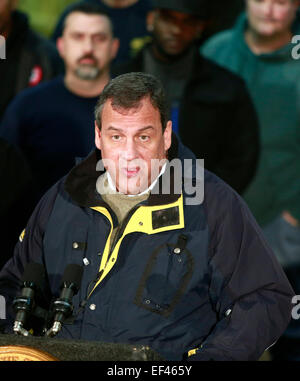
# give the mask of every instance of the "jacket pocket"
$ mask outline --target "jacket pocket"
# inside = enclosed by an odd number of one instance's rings
[[[146,266],[139,283],[134,301],[138,306],[158,314],[168,317],[178,303],[187,288],[193,274],[194,262],[192,255],[185,247],[181,247],[177,244],[171,244],[167,243],[158,247],[151,255]]]

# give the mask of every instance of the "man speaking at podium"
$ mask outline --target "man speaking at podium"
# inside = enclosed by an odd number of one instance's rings
[[[36,207],[25,230],[16,246],[14,256],[3,268],[0,275],[0,292],[7,300],[8,310],[17,292],[26,264],[33,262],[45,264],[47,287],[44,294],[56,299],[60,292],[60,281],[65,268],[69,263],[82,265],[84,269],[80,289],[73,299],[74,311],[72,321],[64,324],[56,337],[147,345],[168,360],[258,360],[265,350],[279,338],[290,321],[293,291],[279,264],[264,240],[259,228],[244,202],[228,185],[214,175],[206,171],[201,172],[193,154],[172,136],[172,124],[169,120],[163,88],[155,76],[139,73],[128,73],[115,78],[102,91],[95,112],[95,139],[96,149],[47,192]],[[12,330],[14,317],[8,312],[6,323],[7,332]]]

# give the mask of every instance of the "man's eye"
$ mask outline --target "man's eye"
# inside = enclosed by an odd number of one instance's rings
[[[149,136],[143,135],[141,137],[140,135],[140,140],[144,142],[148,141],[150,139]]]
[[[73,32],[72,37],[74,40],[79,40],[83,38],[83,35],[79,33],[74,33]]]
[[[108,37],[107,36],[103,34],[98,34],[100,35],[95,35],[93,38],[94,42],[102,42],[106,41]]]
[[[112,140],[117,141],[118,141],[122,138],[121,137],[120,135],[113,135],[112,138]]]

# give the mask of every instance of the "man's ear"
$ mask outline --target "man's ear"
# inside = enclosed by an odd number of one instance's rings
[[[97,121],[95,121],[95,144],[98,149],[101,150],[102,145],[101,142],[101,131],[98,126]]]
[[[151,33],[153,32],[154,28],[154,21],[156,13],[156,11],[151,11],[147,13],[146,20],[147,31]]]
[[[164,147],[165,151],[168,151],[171,145],[172,141],[172,121],[168,121],[165,129],[163,134],[164,138]]]
[[[56,46],[60,56],[63,58],[64,56],[64,42],[62,37],[58,37],[56,41]]]
[[[113,60],[116,56],[118,52],[120,45],[120,40],[118,38],[114,38],[113,41],[112,46],[112,50],[111,59]]]

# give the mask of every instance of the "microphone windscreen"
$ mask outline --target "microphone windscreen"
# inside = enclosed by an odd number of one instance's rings
[[[35,284],[38,287],[42,288],[45,281],[45,270],[44,265],[37,263],[33,262],[26,264],[22,278],[22,282],[31,282]]]
[[[83,267],[77,264],[69,264],[65,269],[62,280],[62,284],[67,283],[71,283],[75,284],[78,289],[80,288],[83,272]]]

